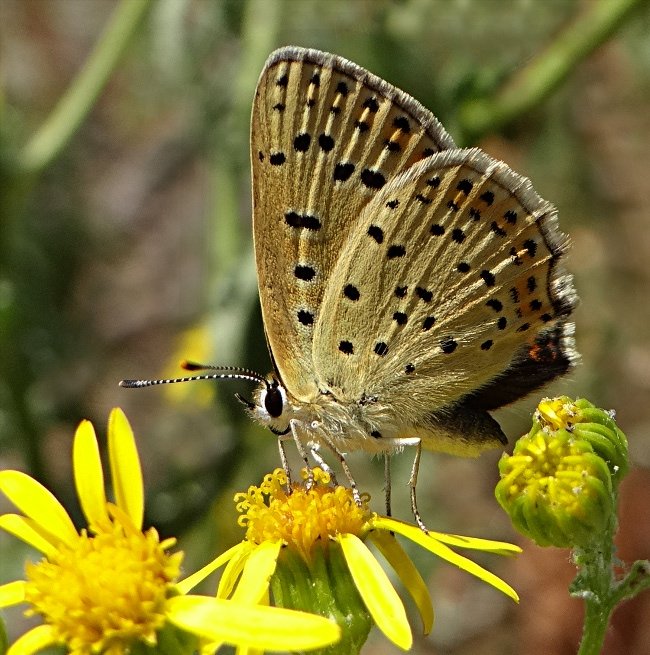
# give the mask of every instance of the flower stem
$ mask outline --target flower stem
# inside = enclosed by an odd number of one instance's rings
[[[575,548],[573,552],[573,561],[578,565],[578,573],[570,588],[571,595],[582,598],[585,603],[585,614],[582,639],[577,655],[600,655],[610,617],[614,607],[612,592],[615,578],[613,569],[614,553],[613,538],[617,528],[617,518],[614,511],[610,516],[606,529],[602,530],[600,539],[596,539],[585,548]],[[616,508],[617,493],[613,490],[612,499]]]
[[[460,109],[460,119],[464,129],[463,143],[474,143],[485,134],[494,132],[531,109],[547,97],[563,82],[582,60],[608,39],[624,22],[635,8],[643,4],[645,0],[599,0],[585,4],[585,10],[571,23],[567,25],[549,45],[526,65],[518,71],[490,98],[473,99]]]
[[[650,561],[646,560],[638,560],[633,564],[628,573],[617,585],[614,599],[617,604],[624,600],[633,598],[642,591],[650,588]]]
[[[85,63],[82,69],[48,117],[24,148],[18,159],[18,164],[24,173],[38,173],[49,165],[63,149],[88,114],[119,60],[138,28],[151,4],[151,0],[121,0],[93,51]]]
[[[603,531],[603,537],[600,543],[585,549],[575,549],[573,558],[580,570],[570,588],[571,594],[582,598],[585,603],[585,614],[582,641],[577,655],[597,655],[601,653],[610,617],[620,602],[632,598],[642,591],[650,587],[650,561],[636,561],[623,577],[617,577],[614,567],[617,562],[614,553],[613,539],[616,529],[615,517],[607,530]]]
[[[577,655],[600,655],[610,616],[613,608],[604,606],[599,599],[594,597],[585,599],[585,616],[583,630],[583,635],[579,650]]]

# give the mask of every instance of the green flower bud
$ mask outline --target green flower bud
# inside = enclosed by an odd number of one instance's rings
[[[612,481],[616,484],[625,476],[629,467],[627,436],[617,427],[613,417],[613,412],[604,410],[596,407],[586,399],[579,399],[573,401],[565,395],[554,399],[545,399],[539,405],[535,413],[535,420],[547,430],[564,428],[573,433],[577,438],[582,439],[590,443],[596,453],[605,460],[612,475]]]
[[[531,431],[515,444],[513,455],[504,454],[499,463],[501,479],[495,490],[497,500],[510,516],[516,528],[541,546],[584,547],[615,518],[615,488],[628,467],[626,436],[618,429],[609,413],[596,408],[586,400],[571,401],[568,397],[543,400],[536,410]]]

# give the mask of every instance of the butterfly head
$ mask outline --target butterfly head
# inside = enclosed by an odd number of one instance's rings
[[[282,435],[289,432],[289,421],[294,413],[285,388],[273,373],[260,382],[254,393],[252,402],[244,401],[254,418],[266,426],[275,434]]]

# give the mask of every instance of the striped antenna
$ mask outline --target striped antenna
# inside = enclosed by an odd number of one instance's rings
[[[254,382],[263,383],[270,387],[270,384],[266,378],[255,372],[245,368],[230,366],[219,366],[207,365],[189,361],[182,361],[180,367],[188,371],[215,371],[211,373],[174,378],[160,379],[124,379],[119,382],[119,386],[126,388],[140,388],[153,386],[167,384],[205,380],[245,380]]]

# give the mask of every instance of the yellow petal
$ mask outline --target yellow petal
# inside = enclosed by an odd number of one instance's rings
[[[0,585],[0,608],[3,608],[11,606],[24,602],[25,598],[25,592],[26,582],[21,580]]]
[[[219,598],[229,598],[242,571],[245,564],[246,560],[257,547],[256,545],[248,541],[243,541],[240,545],[240,549],[232,556],[225,568],[219,583],[216,596]]]
[[[338,535],[337,539],[341,545],[350,572],[363,601],[378,627],[391,641],[404,650],[408,650],[412,644],[412,635],[403,604],[387,576],[376,559],[365,545],[357,536],[350,533]]]
[[[143,482],[140,462],[132,429],[126,417],[121,409],[115,408],[110,412],[108,427],[108,438],[111,473],[117,505],[129,516],[138,530],[142,529],[144,510],[144,495]]]
[[[519,598],[516,592],[506,582],[469,559],[457,554],[448,547],[417,527],[397,521],[380,518],[377,520],[373,519],[372,523],[375,527],[379,527],[399,533],[436,555],[475,576],[496,588],[517,602]]]
[[[0,489],[15,506],[32,519],[47,532],[66,543],[72,543],[77,537],[77,532],[72,521],[63,507],[52,493],[31,477],[19,471],[7,470],[0,472]]]
[[[422,621],[424,634],[429,634],[432,628],[434,620],[434,613],[429,591],[425,582],[412,561],[393,536],[385,532],[374,531],[369,534],[370,538],[395,571],[415,602]]]
[[[36,523],[32,519],[16,514],[5,514],[0,517],[0,528],[15,536],[42,553],[46,556],[51,557],[57,552],[57,545],[60,541],[45,531]]]
[[[173,623],[184,629],[215,642],[222,642],[234,645],[264,650],[295,651],[319,648],[332,644],[340,639],[340,628],[334,623],[322,617],[281,608],[242,604],[222,599],[198,596],[178,596],[168,600],[168,618]]]
[[[6,655],[31,655],[43,649],[56,643],[54,636],[53,628],[49,625],[40,625],[27,632],[16,640],[9,648],[6,652]]]
[[[275,570],[279,552],[283,542],[279,540],[275,542],[262,542],[247,558],[240,578],[231,600],[245,603],[258,604],[268,590],[270,579]]]
[[[106,509],[106,499],[104,487],[104,478],[96,435],[91,421],[84,420],[80,424],[75,434],[73,449],[73,464],[75,484],[80,504],[86,518],[90,526],[103,525],[108,524],[108,515]]]
[[[429,534],[438,541],[448,545],[462,548],[479,550],[487,552],[492,552],[496,554],[507,555],[521,553],[522,549],[517,545],[506,542],[436,532],[429,530]],[[375,516],[369,522],[370,526],[381,530],[396,531],[407,536],[402,530],[420,530],[417,527],[394,518],[379,516]]]
[[[430,535],[437,540],[448,545],[468,549],[478,550],[506,556],[509,555],[519,554],[523,551],[519,546],[505,542],[478,538],[458,535],[454,535],[429,531]]]
[[[248,542],[241,542],[223,553],[218,557],[191,575],[180,581],[176,585],[177,590],[182,594],[186,594],[209,575],[237,554],[237,551],[241,549],[243,544]]]

